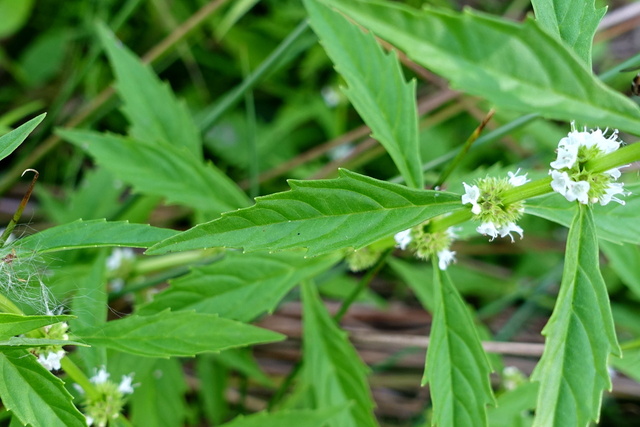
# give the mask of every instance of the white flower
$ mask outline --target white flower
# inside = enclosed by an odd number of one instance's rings
[[[523,238],[523,229],[515,224],[514,222],[510,222],[502,226],[498,227],[492,222],[485,222],[476,228],[477,232],[484,235],[490,236],[492,242],[497,236],[504,237],[509,236],[514,243],[514,239],[511,233],[515,232],[519,234],[521,239]]]
[[[455,256],[456,252],[454,251],[450,251],[449,249],[440,250],[437,254],[439,261],[438,265],[439,265],[440,270],[446,270],[446,269],[451,262],[455,262]]]
[[[514,240],[514,238],[510,233],[515,232],[519,234],[521,239],[523,238],[523,229],[512,222],[511,222],[501,226],[498,230],[499,235],[500,233],[500,237],[505,237],[508,235],[511,239],[513,244]]]
[[[557,161],[551,162],[550,166],[555,169],[568,168],[572,168],[577,160],[578,150],[583,138],[579,138],[577,134],[581,134],[574,131],[570,133],[568,137],[563,138],[559,143]]]
[[[92,426],[94,422],[94,418],[90,416],[86,415],[85,416],[86,422],[88,426]]]
[[[103,367],[99,369],[95,376],[91,377],[90,380],[93,384],[102,384],[108,381],[110,374],[106,371],[107,370]]]
[[[583,204],[587,204],[589,201],[589,197],[588,193],[590,188],[590,184],[585,181],[580,181],[576,182],[569,180],[567,188],[565,194],[566,199],[571,202],[577,200]]]
[[[472,206],[471,212],[477,215],[481,212],[481,208],[477,201],[478,201],[480,194],[479,188],[475,185],[470,186],[463,182],[463,185],[465,189],[465,194],[461,197],[462,204],[466,204],[470,203]]]
[[[56,352],[49,352],[45,355],[41,354],[38,357],[38,362],[49,371],[61,369],[61,360],[66,354],[64,350],[60,350]]]
[[[493,222],[485,222],[476,228],[477,232],[484,235],[490,236],[492,242],[498,235],[498,230],[496,227]]]
[[[133,259],[135,256],[133,249],[129,248],[115,248],[111,254],[106,261],[106,266],[108,271],[115,271],[119,269],[125,260]]]
[[[123,375],[120,383],[118,387],[118,390],[123,394],[129,394],[133,393],[134,390],[132,386],[133,375],[131,374],[129,375]]]
[[[621,204],[621,205],[625,205],[625,201],[624,201],[614,196],[617,194],[626,195],[632,194],[623,190],[623,183],[610,183],[608,187],[605,189],[605,193],[600,197],[599,202],[603,206],[608,204],[612,200]]]
[[[394,235],[394,238],[400,249],[405,250],[409,243],[411,243],[412,239],[411,234],[411,229],[407,229],[407,230],[402,231]]]
[[[509,183],[515,187],[520,186],[530,181],[526,178],[527,176],[526,172],[524,176],[517,176],[521,169],[519,169],[514,173],[509,171],[508,173],[509,179]]]

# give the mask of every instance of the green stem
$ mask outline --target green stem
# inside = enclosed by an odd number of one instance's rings
[[[590,172],[595,173],[600,173],[619,167],[626,165],[632,162],[640,160],[640,143],[634,143],[621,148],[614,152],[602,157],[590,161],[585,164],[585,168]]]
[[[436,232],[445,230],[452,226],[465,222],[471,219],[473,215],[470,208],[454,212],[449,215],[440,217],[431,221],[429,225],[429,231],[433,233]]]
[[[224,250],[215,247],[215,249],[181,252],[165,255],[146,258],[137,260],[131,272],[131,276],[141,275],[158,272],[176,267],[182,267],[198,261],[213,259],[217,258],[223,254]]]
[[[61,361],[61,367],[70,378],[76,383],[81,386],[84,391],[89,398],[94,399],[98,397],[98,392],[94,385],[79,367],[66,355]]]
[[[33,169],[26,169],[22,174],[23,177],[26,172],[34,172],[34,176],[20,204],[14,213],[12,218],[0,237],[0,247],[4,246],[7,240],[14,229],[22,214],[25,207],[28,202],[34,188],[36,182],[39,176],[39,172]]]
[[[530,182],[520,186],[512,188],[512,189],[505,191],[502,197],[502,202],[505,204],[509,204],[553,192],[553,190],[550,185],[552,180],[550,176],[545,178]]]

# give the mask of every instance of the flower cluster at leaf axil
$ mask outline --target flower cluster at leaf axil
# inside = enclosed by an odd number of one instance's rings
[[[89,381],[95,385],[95,393],[85,395],[84,410],[86,420],[88,425],[105,426],[115,419],[119,417],[125,403],[125,399],[126,395],[133,393],[132,375],[123,375],[119,384],[115,383],[109,379],[110,375],[103,366],[96,373]],[[76,389],[83,395],[84,391],[80,386],[76,384]]]
[[[61,369],[61,361],[66,353],[61,344],[29,349],[36,356],[38,361],[42,366],[51,371]],[[68,331],[69,327],[66,322],[60,322],[55,324],[46,326],[41,329],[43,338],[53,340],[69,340]]]
[[[471,204],[471,211],[474,215],[474,219],[480,221],[481,225],[475,229],[481,234],[490,236],[492,240],[496,238],[509,236],[513,243],[514,239],[511,233],[516,232],[522,239],[523,233],[522,228],[515,224],[524,211],[524,205],[522,201],[510,203],[504,203],[503,198],[505,192],[528,182],[526,175],[518,176],[519,170],[514,173],[508,171],[508,178],[499,178],[489,177],[479,180],[473,185],[464,184],[465,194],[461,197],[462,204]]]
[[[618,150],[621,143],[618,139],[617,130],[607,137],[606,132],[599,129],[589,132],[585,130],[580,132],[575,129],[576,124],[572,123],[572,130],[567,137],[561,139],[558,145],[557,159],[549,164],[552,168],[549,172],[552,178],[551,186],[554,191],[562,195],[569,201],[577,201],[583,204],[592,203],[608,204],[612,200],[624,205],[626,203],[616,196],[630,194],[623,189],[623,184],[615,182],[621,175],[620,168],[616,168],[600,173],[594,173],[586,169],[585,165],[591,161]]]
[[[455,252],[449,249],[456,236],[452,228],[442,231],[431,232],[429,228],[429,222],[427,222],[395,234],[394,238],[399,247],[403,250],[409,249],[415,253],[417,257],[426,260],[433,256],[438,256],[439,268],[444,271],[449,264],[455,261]]]

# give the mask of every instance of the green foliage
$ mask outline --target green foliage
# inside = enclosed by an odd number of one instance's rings
[[[591,421],[597,421],[604,389],[611,389],[611,383],[607,362],[610,354],[620,354],[605,285],[598,267],[598,248],[592,211],[590,207],[580,206],[572,223],[567,240],[566,258],[560,292],[554,311],[543,333],[547,338],[544,353],[532,376],[532,380],[541,382],[534,426],[562,426],[571,425],[586,426]]]
[[[38,328],[60,322],[69,320],[74,318],[74,316],[43,316],[39,315],[27,316],[18,314],[6,313],[0,313],[0,338],[7,338],[16,335],[23,334]]]
[[[223,424],[223,427],[277,427],[291,425],[295,425],[298,427],[321,427],[326,425],[328,421],[332,419],[342,412],[344,412],[344,407],[334,407],[315,411],[309,410],[286,411],[271,413],[260,413],[245,417],[241,416],[228,423]]]
[[[18,128],[0,137],[0,160],[4,159],[14,151],[42,121],[45,118],[46,114],[42,114],[29,121]]]

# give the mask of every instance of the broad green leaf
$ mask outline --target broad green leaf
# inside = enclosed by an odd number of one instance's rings
[[[110,222],[103,220],[93,220],[85,221],[79,220],[74,222],[52,227],[19,240],[13,246],[19,254],[22,251],[35,251],[39,253],[45,253],[71,249],[114,246],[146,248],[161,240],[176,234],[174,230],[153,227],[145,224],[133,224],[126,221]]]
[[[23,0],[19,1],[11,0],[0,0],[0,15],[2,18],[0,21],[0,39],[10,36],[20,29],[27,22],[36,0]]]
[[[22,334],[44,326],[50,325],[61,322],[68,321],[75,318],[74,316],[64,315],[59,316],[41,315],[36,315],[30,316],[8,313],[0,313],[0,339]]]
[[[427,7],[420,10],[388,1],[323,0],[404,52],[413,60],[450,80],[453,87],[484,98],[502,108],[525,112],[535,112],[552,119],[573,120],[595,126],[619,128],[631,133],[640,134],[640,108],[631,100],[603,84],[569,48],[545,31],[531,18],[522,23],[516,23],[466,9],[461,13]]]
[[[39,338],[13,337],[6,340],[0,340],[0,348],[4,351],[9,348],[30,348],[34,347],[57,346],[73,345],[82,346],[88,346],[85,344],[77,341],[67,340],[62,340]]]
[[[42,121],[45,117],[47,113],[43,113],[12,131],[0,137],[0,160],[4,159],[14,151]]]
[[[322,410],[351,401],[352,405],[348,411],[341,413],[327,424],[332,427],[357,427],[378,426],[373,413],[374,406],[366,379],[368,369],[361,360],[357,352],[348,340],[345,332],[338,327],[325,308],[313,285],[306,283],[302,285],[303,303],[303,322],[304,340],[303,345],[304,357],[303,374],[305,382],[310,388],[314,396],[317,409]]]
[[[61,427],[87,427],[85,418],[72,403],[72,398],[65,388],[62,381],[39,364],[34,356],[24,350],[8,350],[0,353],[0,399],[6,409],[10,411],[22,421],[23,425],[30,424],[34,426]]]
[[[538,394],[538,383],[527,382],[514,389],[505,391],[497,397],[495,407],[488,408],[488,413],[489,425],[492,427],[526,427],[531,426],[532,420],[532,416],[530,412],[535,408],[536,401]]]
[[[263,412],[246,416],[239,416],[230,422],[221,425],[221,427],[281,427],[285,426],[308,427],[321,427],[325,426],[335,417],[346,409],[344,405],[340,407],[330,407],[317,410],[296,410],[275,412],[269,413]]]
[[[119,95],[124,101],[123,111],[131,124],[130,135],[135,139],[152,143],[160,143],[176,147],[185,147],[199,160],[202,156],[202,145],[198,129],[191,118],[189,110],[183,102],[177,100],[167,83],[162,83],[152,70],[122,44],[105,25],[97,25],[97,31],[116,75],[116,87]]]
[[[607,11],[606,6],[596,10],[594,0],[532,0],[532,4],[536,18],[541,27],[573,49],[577,56],[581,58],[590,70],[591,67],[591,53],[594,36],[600,21]]]
[[[290,180],[291,191],[256,198],[256,205],[249,208],[227,213],[217,220],[202,224],[152,247],[147,253],[154,254],[200,248],[215,247],[241,247],[248,251],[308,247],[308,255],[317,255],[348,247],[359,248],[441,214],[463,208],[458,195],[428,190],[416,190],[378,180],[341,169],[339,178],[331,180],[306,181]]]
[[[102,346],[137,355],[152,357],[192,356],[199,353],[220,351],[225,349],[282,340],[286,338],[281,334],[227,319],[221,318],[216,315],[191,312],[175,312],[165,311],[155,315],[147,316],[132,315],[122,319],[111,321],[100,327],[76,332],[77,338],[91,345]]]
[[[383,145],[395,163],[408,186],[422,189],[424,184],[418,134],[418,118],[416,107],[415,81],[406,82],[395,52],[386,55],[373,36],[352,25],[341,15],[314,0],[306,0],[305,5],[309,13],[312,27],[318,36],[325,50],[339,72],[348,84],[345,93],[362,118],[372,131],[372,137]]]
[[[326,270],[340,260],[341,256],[336,254],[305,259],[303,252],[288,252],[243,254],[231,252],[227,253],[224,259],[211,265],[196,268],[189,274],[173,281],[167,290],[154,296],[154,300],[140,310],[139,314],[153,314],[168,308],[175,310],[194,310],[198,312],[217,314],[223,317],[243,321],[249,321],[266,312],[272,312],[283,297],[297,284]]]
[[[435,309],[427,353],[423,385],[429,383],[434,415],[434,423],[440,427],[451,426],[487,426],[486,405],[495,403],[489,377],[491,370],[490,363],[483,349],[476,327],[464,302],[450,280],[446,272],[441,271],[434,260],[433,265],[435,289],[434,294]]]
[[[212,165],[203,163],[183,147],[165,146],[113,135],[81,130],[57,130],[60,136],[82,148],[92,156],[97,163],[114,174],[118,178],[131,185],[138,191],[145,194],[162,196],[170,203],[181,204],[211,214],[215,214],[248,205],[248,201],[243,192],[225,175]]]
[[[538,427],[569,426],[586,426],[592,421],[598,421],[603,389],[611,389],[611,381],[608,370],[608,358],[611,353],[620,354],[605,284],[599,269],[598,248],[591,206],[581,205],[569,229],[562,283],[553,313],[543,331],[546,338],[545,350],[530,379],[541,382],[534,425]]]
[[[638,268],[640,265],[640,248],[636,245],[626,244],[622,245],[600,240],[600,248],[606,256],[611,267],[627,286],[636,297],[640,299],[640,276]]]
[[[640,244],[640,222],[637,218],[637,213],[640,208],[640,182],[625,186],[625,189],[631,191],[631,195],[624,197],[626,204],[622,205],[612,202],[604,206],[595,205],[593,214],[598,238],[619,244],[624,243]],[[525,205],[525,212],[541,217],[568,227],[575,216],[578,204],[569,202],[559,194],[552,193],[544,196],[528,200]]]

